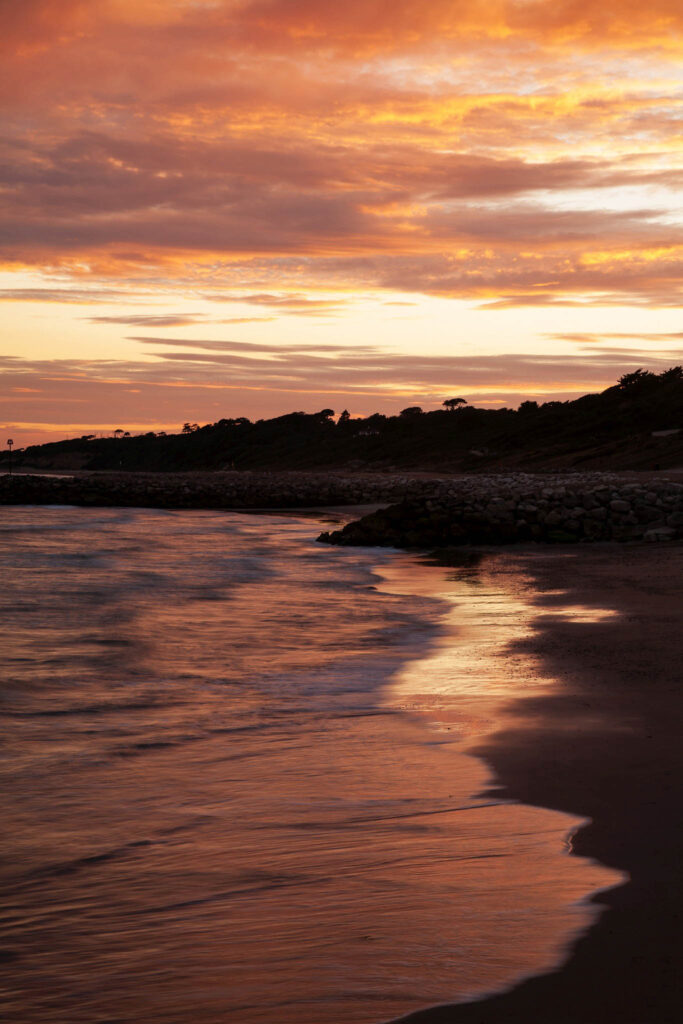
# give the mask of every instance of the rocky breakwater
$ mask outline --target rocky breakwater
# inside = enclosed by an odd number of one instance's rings
[[[430,493],[407,496],[404,500],[349,524],[340,530],[322,534],[319,539],[331,544],[385,546],[412,548],[445,547],[466,544],[506,544],[529,541],[560,543],[607,541],[665,541],[683,538],[683,484],[665,478],[638,482],[611,474],[587,473],[553,477],[530,475],[472,477],[434,483]]]
[[[273,509],[372,504],[398,501],[408,494],[415,497],[431,489],[431,484],[405,476],[391,476],[384,474],[345,474],[294,472],[231,472],[160,473],[87,473],[66,477],[20,474],[0,476],[0,504],[39,504],[179,508]]]

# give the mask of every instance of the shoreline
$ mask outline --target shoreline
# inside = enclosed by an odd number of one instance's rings
[[[572,853],[631,875],[629,883],[597,894],[592,902],[608,910],[578,939],[564,963],[550,974],[538,974],[501,993],[466,1002],[428,1008],[394,1019],[395,1024],[531,1024],[673,1024],[683,1017],[683,997],[677,971],[681,956],[683,826],[679,817],[683,755],[680,749],[681,703],[678,686],[683,647],[680,606],[676,605],[683,566],[683,545],[596,545],[568,548],[521,547],[507,553],[531,580],[539,617],[536,636],[511,643],[510,652],[530,656],[559,683],[557,692],[514,700],[509,711],[525,719],[465,750],[491,766],[497,786],[482,794],[555,810],[592,821],[573,834]],[[598,606],[615,615],[581,618],[581,608]],[[580,614],[567,615],[567,607],[575,606]]]
[[[499,656],[511,639],[525,635],[525,582],[504,569],[515,557],[495,552],[480,581],[423,565],[413,553],[332,552],[314,545],[310,525],[295,521],[273,542],[269,522],[244,520],[228,542],[222,514],[179,515],[44,509],[39,517],[17,509],[13,521],[29,520],[6,595],[5,628],[18,642],[54,594],[55,579],[72,600],[58,603],[37,685],[11,706],[15,752],[29,739],[24,780],[10,749],[5,815],[21,853],[4,866],[12,885],[29,873],[16,898],[9,1017],[23,1020],[139,1019],[177,1022],[223,1020],[369,1024],[455,996],[464,1000],[552,967],[591,915],[581,901],[601,884],[605,871],[566,856],[565,837],[577,818],[476,795],[493,783],[489,769],[464,746],[499,727],[498,705],[526,691]],[[26,655],[41,657],[39,636],[34,647],[18,643],[18,672],[30,683],[35,674]],[[237,560],[226,576],[239,582],[220,599],[220,552]],[[282,578],[255,571],[254,557],[265,567],[297,551]],[[323,632],[302,658],[301,635],[305,622]],[[382,582],[398,562],[405,567],[394,597]],[[100,636],[99,653],[87,649],[85,667],[77,640]],[[233,704],[229,693],[242,678],[255,686]],[[227,668],[246,636],[250,660]],[[51,764],[41,743],[30,751],[36,728],[56,758]],[[69,642],[57,677],[54,661],[66,635]],[[75,623],[73,596],[84,596]]]
[[[680,747],[681,703],[678,687],[683,648],[681,610],[675,605],[683,563],[683,544],[664,549],[641,546],[618,550],[597,545],[579,555],[575,549],[519,553],[518,560],[538,589],[539,628],[537,634],[510,647],[533,657],[560,684],[554,694],[523,698],[508,707],[516,721],[471,751],[490,766],[500,787],[491,792],[524,803],[570,813],[590,820],[573,837],[572,854],[596,860],[629,876],[627,883],[595,895],[591,901],[606,910],[573,947],[566,961],[553,972],[529,978],[505,992],[469,1002],[433,1007],[400,1017],[393,1024],[499,1024],[673,1024],[683,1018],[683,993],[678,971],[683,951],[681,938],[683,827],[680,816],[683,757]],[[582,618],[580,612],[586,606],[603,608],[618,614]],[[577,615],[561,614],[568,606],[577,608]]]
[[[519,973],[487,989],[456,1000],[459,1006],[472,999],[480,1002],[511,991],[525,981],[563,968],[577,942],[589,931],[604,912],[601,896],[626,884],[628,875],[604,865],[589,852],[578,851],[574,840],[591,821],[571,811],[528,800],[508,792],[485,753],[508,723],[512,707],[523,705],[531,692],[535,700],[556,699],[562,685],[541,667],[526,645],[536,619],[535,592],[528,578],[526,559],[516,551],[491,548],[461,553],[449,563],[454,572],[446,572],[446,560],[416,558],[415,552],[395,552],[394,560],[381,568],[382,592],[443,599],[449,606],[442,621],[442,640],[426,658],[406,664],[392,685],[392,705],[414,718],[444,746],[454,742],[459,756],[480,766],[472,775],[481,781],[471,791],[475,800],[491,800],[505,805],[528,826],[535,813],[544,816],[554,841],[546,847],[533,875],[519,875],[517,889],[526,894],[528,911],[548,884],[543,867],[569,857],[551,882],[558,901],[553,910],[556,930],[546,936],[547,946],[535,963],[528,962]],[[540,921],[529,927],[529,916],[518,905],[514,944],[519,951],[532,943]],[[557,834],[554,822],[558,816],[566,820],[565,830]],[[460,972],[455,950],[454,975]],[[455,876],[458,870],[457,857],[451,867]],[[506,912],[504,900],[500,906],[501,918]],[[411,1014],[430,1012],[425,1006]],[[582,879],[584,888],[571,890]],[[399,1020],[414,1019],[406,1012]]]

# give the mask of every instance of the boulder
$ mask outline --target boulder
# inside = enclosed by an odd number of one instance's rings
[[[673,527],[661,526],[645,531],[643,539],[648,542],[660,542],[673,540],[676,536],[676,531]]]

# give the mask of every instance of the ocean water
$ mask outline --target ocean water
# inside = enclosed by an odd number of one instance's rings
[[[414,556],[388,551],[331,548],[314,543],[330,516],[225,514],[219,512],[53,508],[1,509],[0,636],[3,650],[1,780],[0,1012],[9,1024],[219,1024],[380,1023],[422,1006],[477,997],[555,965],[596,912],[585,903],[589,893],[619,880],[598,865],[567,855],[575,818],[491,797],[489,769],[466,751],[470,744],[499,725],[502,706],[521,692],[553,685],[510,653],[509,644],[533,623],[524,580],[509,559],[444,571]]]

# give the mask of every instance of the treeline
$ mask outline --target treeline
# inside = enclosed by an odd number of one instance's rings
[[[344,410],[337,418],[332,408],[313,413],[296,412],[255,423],[244,417],[226,418],[204,426],[187,422],[179,433],[130,436],[121,428],[116,437],[98,438],[92,436],[31,447],[15,457],[20,466],[101,470],[300,469],[317,468],[362,469],[489,470],[497,468],[664,468],[683,464],[683,369],[678,365],[658,374],[640,370],[624,375],[612,388],[571,401],[523,402],[518,409],[479,409],[458,398],[447,400],[442,409],[426,412],[415,405],[392,417],[377,413],[363,418],[353,418]]]

